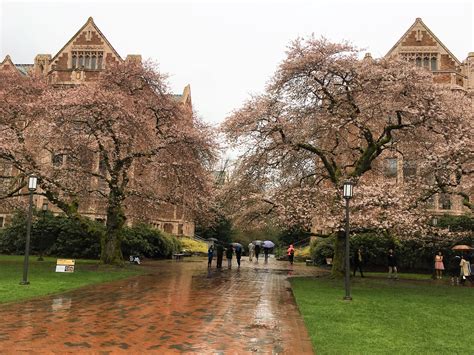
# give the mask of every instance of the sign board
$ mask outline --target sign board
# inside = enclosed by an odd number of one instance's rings
[[[56,268],[56,272],[74,272],[75,262],[75,260],[71,259],[58,259],[57,262]]]

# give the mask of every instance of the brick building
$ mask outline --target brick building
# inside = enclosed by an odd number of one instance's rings
[[[33,64],[14,64],[8,54],[0,64],[0,70],[14,70],[20,75],[26,76],[33,74],[45,76],[50,84],[55,86],[68,85],[77,85],[89,81],[93,81],[97,79],[102,71],[110,65],[116,63],[121,63],[125,61],[141,61],[141,55],[128,55],[124,60],[116,51],[90,17],[87,21],[55,55],[47,54],[37,54]],[[156,208],[151,219],[146,221],[152,225],[171,234],[194,236],[194,222],[186,213],[182,206],[164,205]],[[105,221],[105,205],[98,199],[89,198],[81,202],[79,211],[90,218]],[[186,106],[186,110],[192,113],[192,104],[189,84],[184,89],[182,94],[172,96]],[[12,213],[8,208],[0,206],[0,228],[7,224]],[[62,156],[45,156],[44,160],[52,164],[62,164]],[[15,174],[15,169],[1,165],[0,169],[9,174]],[[35,206],[40,209],[44,198],[39,196],[34,199]],[[98,189],[105,188],[96,178],[91,184],[96,184]],[[95,163],[96,169],[100,169],[99,156]],[[59,213],[61,211],[52,207],[52,210]],[[129,217],[128,222],[133,224],[133,219]]]
[[[421,18],[417,18],[413,24],[389,51],[385,56],[398,56],[416,65],[432,71],[434,83],[445,85],[454,90],[462,90],[471,96],[474,110],[474,52],[468,53],[467,58],[461,62],[451,52],[435,35],[423,22]],[[463,206],[461,197],[447,194],[438,194],[430,201],[432,208],[430,211],[435,215],[451,214],[456,215],[461,215],[468,210]],[[404,161],[400,155],[386,160],[385,172],[387,176],[395,178],[401,182],[418,173],[416,165],[408,161]],[[468,192],[472,197],[473,191]]]
[[[452,89],[465,91],[471,97],[474,111],[474,52],[470,52],[465,60],[461,61],[455,57],[452,53],[434,34],[423,22],[421,18],[417,18],[413,24],[403,35],[388,52],[385,57],[398,56],[414,64],[432,72],[434,82],[439,84],[448,86]],[[376,163],[378,170],[382,171],[386,179],[402,183],[419,174],[416,162],[404,160],[402,155],[394,151],[389,157]],[[429,211],[434,217],[444,215],[461,215],[469,211],[468,207],[463,206],[462,197],[458,195],[442,194],[436,194],[429,202],[430,206]],[[319,216],[315,216],[312,225],[312,231],[317,234],[327,234],[332,231]],[[471,202],[474,197],[474,191],[467,191]],[[365,57],[370,59],[371,55],[367,53]]]

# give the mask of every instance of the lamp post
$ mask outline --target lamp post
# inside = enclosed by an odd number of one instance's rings
[[[353,183],[349,181],[345,181],[343,187],[343,196],[346,201],[346,208],[345,231],[346,236],[345,241],[345,293],[344,300],[352,300],[350,293],[350,274],[349,245],[349,201],[351,197],[352,199],[353,193]]]
[[[25,249],[24,264],[23,275],[23,279],[20,283],[20,285],[29,285],[28,277],[29,255],[30,244],[31,224],[32,217],[33,201],[33,193],[37,187],[37,177],[31,175],[28,179],[29,201],[29,205],[27,221],[27,229]]]
[[[44,237],[45,219],[46,213],[48,210],[48,202],[44,201],[42,205],[42,211],[43,227],[41,233],[41,242],[39,243],[40,245],[40,254],[38,260],[39,261],[43,261],[43,245],[42,245],[45,241],[44,242]]]

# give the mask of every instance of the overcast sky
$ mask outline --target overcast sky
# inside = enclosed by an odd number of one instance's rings
[[[150,58],[158,62],[161,70],[170,74],[170,86],[174,92],[181,92],[186,84],[190,83],[194,108],[206,122],[219,123],[234,109],[238,108],[250,94],[262,91],[267,81],[285,55],[286,46],[293,39],[313,33],[335,41],[348,40],[372,53],[374,57],[384,56],[419,16],[459,60],[463,61],[474,48],[473,6],[471,1],[402,0],[394,1],[303,1],[299,0],[275,1],[200,1],[168,0],[116,2],[112,1],[16,1],[0,0],[0,61],[9,53],[15,63],[32,63],[36,54],[56,54],[87,20],[90,15],[106,37],[123,58],[128,54],[141,54],[144,59]]]

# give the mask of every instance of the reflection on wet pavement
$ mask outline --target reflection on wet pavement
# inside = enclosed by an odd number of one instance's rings
[[[146,265],[149,274],[111,283],[81,289],[63,294],[15,304],[0,306],[0,352],[57,353],[139,353],[211,353],[224,354],[263,353],[312,354],[311,343],[290,291],[287,279],[288,274],[313,273],[316,269],[288,265],[271,259],[268,265],[244,262],[241,269],[224,270],[208,269],[205,262],[178,262],[166,261],[152,262]]]

